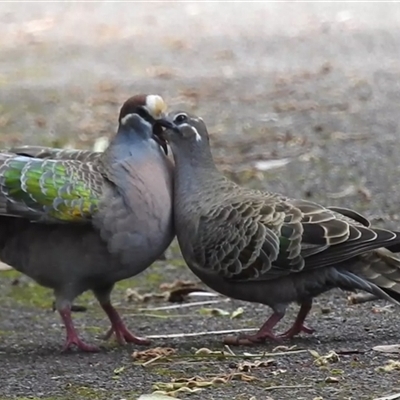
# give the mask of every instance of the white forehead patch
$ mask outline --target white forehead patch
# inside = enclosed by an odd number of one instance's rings
[[[146,100],[146,107],[149,112],[154,118],[158,118],[162,116],[160,115],[166,111],[166,105],[162,97],[158,95],[147,95]]]

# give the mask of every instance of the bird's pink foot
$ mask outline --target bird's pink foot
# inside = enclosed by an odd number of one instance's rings
[[[279,335],[280,338],[285,339],[291,339],[302,332],[309,334],[313,334],[315,331],[314,329],[303,324],[297,324],[295,323],[290,329],[282,334]]]
[[[302,303],[301,302],[301,306],[295,321],[290,329],[284,333],[278,336],[283,339],[285,338],[290,339],[302,332],[309,334],[315,333],[315,330],[305,325],[304,322],[312,306],[312,301],[306,301]]]
[[[139,345],[148,345],[151,343],[150,340],[136,336],[129,331],[122,320],[117,311],[110,303],[106,304],[102,304],[102,307],[108,316],[110,320],[112,326],[111,327],[103,338],[106,340],[110,338],[114,332],[117,340],[120,345],[128,343],[133,343]]]
[[[98,352],[101,350],[96,346],[87,344],[80,339],[74,326],[71,316],[71,307],[67,307],[60,310],[59,311],[61,317],[64,323],[66,330],[67,336],[66,341],[63,347],[62,352],[66,352],[71,349],[71,347],[75,345],[79,350],[86,352]]]
[[[242,335],[235,337],[226,337],[223,342],[228,345],[252,345],[257,344],[264,343],[267,338],[275,342],[282,342],[282,339],[273,333],[273,329],[278,322],[283,318],[284,314],[275,312],[271,316],[263,325],[258,332],[253,335]]]
[[[62,350],[63,353],[66,352],[70,350],[72,346],[75,346],[82,351],[87,352],[99,352],[100,348],[94,345],[91,345],[84,342],[76,336],[74,337],[68,336]]]
[[[111,337],[113,333],[115,333],[117,341],[120,345],[124,345],[127,343],[133,343],[139,345],[148,345],[150,344],[150,340],[133,335],[126,327],[123,323],[122,325],[115,326],[113,325],[107,332],[104,336],[103,339],[107,340]]]

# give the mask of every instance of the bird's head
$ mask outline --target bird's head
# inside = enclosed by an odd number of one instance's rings
[[[172,112],[168,114],[167,118],[173,126],[165,130],[162,135],[172,146],[187,147],[195,148],[205,144],[208,146],[209,138],[207,128],[202,118],[182,111]]]
[[[121,127],[129,127],[133,129],[138,129],[138,127],[144,125],[151,128],[152,138],[157,141],[167,154],[167,146],[162,134],[164,128],[174,128],[174,126],[169,119],[165,118],[166,104],[161,96],[157,95],[149,95],[141,94],[128,98],[121,108],[118,121]]]

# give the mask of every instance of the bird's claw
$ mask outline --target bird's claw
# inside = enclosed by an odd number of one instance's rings
[[[77,337],[72,337],[74,338],[67,338],[66,342],[65,343],[61,352],[64,353],[70,351],[72,346],[75,346],[80,350],[84,352],[89,352],[93,353],[98,352],[101,350],[98,346],[87,344]]]
[[[316,331],[314,329],[305,325],[301,324],[302,325],[294,325],[287,331],[282,334],[279,335],[280,338],[285,339],[291,339],[295,336],[303,332],[307,334],[312,334]]]
[[[149,339],[144,338],[133,335],[125,326],[120,326],[116,327],[111,327],[103,337],[104,340],[108,340],[112,335],[114,333],[115,333],[117,341],[120,345],[124,345],[127,343],[133,343],[137,345],[148,345],[151,343]]]

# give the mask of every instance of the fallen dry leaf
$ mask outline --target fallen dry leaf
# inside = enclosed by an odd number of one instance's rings
[[[228,316],[230,315],[229,311],[217,308],[202,308],[198,310],[201,315],[210,316]]]
[[[396,371],[400,370],[400,361],[390,360],[389,360],[386,365],[377,367],[375,370],[378,372],[389,372]]]
[[[159,289],[162,291],[171,291],[177,289],[192,287],[196,286],[197,284],[196,282],[185,280],[187,281],[180,280],[176,280],[170,283],[165,282],[159,285]]]
[[[327,377],[325,380],[326,383],[338,383],[341,381],[338,378],[334,377]]]
[[[276,366],[277,364],[275,360],[273,359],[269,359],[264,361],[258,360],[253,362],[247,361],[236,363],[231,364],[234,369],[235,367],[238,371],[243,372],[251,372],[252,369],[259,368],[263,368],[267,367]]]
[[[232,355],[233,353],[230,351],[217,350],[213,350],[206,348],[201,348],[197,350],[196,350],[194,354],[197,356],[205,356],[214,355],[223,357]]]
[[[386,353],[400,353],[400,344],[394,344],[390,345],[379,345],[372,348],[372,350],[381,352]]]
[[[243,315],[244,311],[245,310],[241,307],[238,308],[232,312],[231,316],[229,317],[232,319],[239,318]]]
[[[274,377],[275,376],[286,373],[288,371],[284,369],[276,369],[278,370],[271,371],[271,373]]]
[[[210,296],[214,297],[216,295],[206,290],[198,287],[196,283],[189,281],[185,281],[177,280],[171,283],[162,283],[159,287],[161,292],[152,292],[141,294],[135,289],[127,288],[125,296],[128,302],[129,301],[147,302],[150,300],[162,300],[170,302],[182,302],[186,300],[188,296],[192,293],[210,293]]]
[[[163,382],[158,382],[153,385],[153,389],[160,391],[164,393],[173,394],[170,392],[175,392],[183,388],[187,388],[192,389],[197,388],[201,389],[221,384],[225,384],[233,380],[239,380],[245,382],[252,382],[259,379],[253,376],[240,372],[237,372],[229,374],[222,374],[209,377],[205,378],[204,377],[196,376],[189,378],[180,378],[174,379],[170,382],[167,383]]]
[[[281,345],[274,347],[272,350],[272,352],[287,352],[295,350],[297,346],[296,345],[288,346],[282,345]]]
[[[173,397],[158,393],[151,393],[153,394],[148,394],[142,395],[136,400],[163,400],[174,399]]]
[[[141,351],[136,351],[132,354],[133,360],[148,361],[158,357],[167,357],[176,353],[176,350],[172,348],[164,347],[155,347],[157,348],[153,348]]]
[[[315,365],[319,366],[323,366],[331,363],[335,363],[339,361],[340,359],[337,353],[331,350],[328,354],[324,355],[320,355],[317,351],[313,350],[309,350],[310,354],[315,358],[314,363]]]
[[[151,293],[140,294],[137,290],[128,288],[125,293],[125,297],[127,301],[147,302],[151,300],[158,299],[165,299],[166,295],[167,294],[161,293],[157,293],[149,292]]]
[[[155,395],[164,395],[164,396],[168,394],[174,397],[178,394],[182,393],[191,394],[197,393],[203,390],[199,388],[194,388],[182,387],[178,388],[180,389],[174,390],[157,390],[152,393]]]

